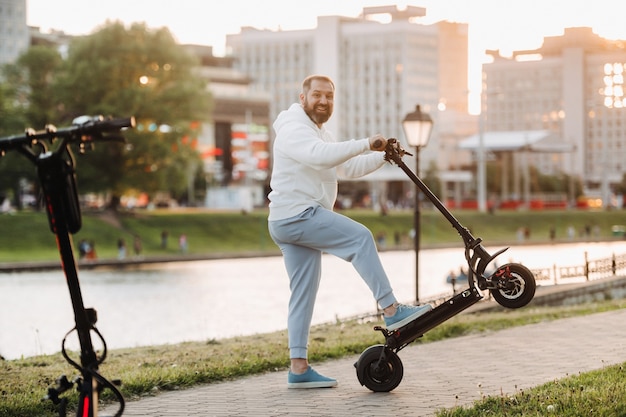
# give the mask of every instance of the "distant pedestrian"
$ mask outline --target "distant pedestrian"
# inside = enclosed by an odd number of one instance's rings
[[[125,259],[126,255],[126,244],[124,239],[123,238],[119,238],[121,239],[118,239],[118,246],[117,244],[118,252],[118,259]]]
[[[84,259],[86,256],[89,250],[89,244],[86,239],[82,239],[79,243],[78,247],[79,249],[79,259]]]
[[[136,256],[140,256],[142,251],[142,243],[140,238],[137,234],[134,239],[133,247],[135,255]]]
[[[377,234],[376,239],[377,243],[379,248],[382,249],[386,248],[386,233],[383,231],[381,231]]]
[[[451,270],[447,278],[447,281],[451,284],[453,292],[453,294],[457,295],[456,294],[456,290],[457,276],[453,269]]]
[[[161,234],[161,248],[163,249],[167,249],[168,243],[168,236],[169,234],[167,230],[163,230]]]
[[[569,225],[567,229],[567,233],[569,241],[574,239],[576,234],[576,231],[574,227],[575,226]]]
[[[188,247],[187,238],[185,234],[181,234],[179,238],[179,249],[182,253],[186,253],[188,249]]]
[[[86,259],[93,260],[97,259],[97,257],[95,245],[95,241],[91,240],[88,244],[85,257]]]

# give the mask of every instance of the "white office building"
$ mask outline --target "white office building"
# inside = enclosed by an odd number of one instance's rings
[[[28,49],[30,42],[30,37],[28,28],[26,22],[26,0],[0,0],[0,65],[13,62],[24,52]]]
[[[317,27],[308,30],[274,31],[244,27],[239,34],[227,35],[227,53],[235,59],[234,66],[252,79],[253,87],[272,94],[270,114],[272,120],[292,103],[297,102],[302,80],[310,74],[318,73],[330,76],[336,83],[335,113],[326,126],[340,139],[361,138],[377,133],[397,138],[406,144],[401,123],[406,114],[414,111],[417,104],[434,119],[434,130],[429,143],[420,153],[420,167],[422,171],[439,156],[439,139],[442,135],[462,137],[451,133],[459,124],[443,126],[439,122],[441,109],[467,116],[467,77],[468,57],[467,24],[443,22],[429,25],[418,23],[427,11],[423,8],[410,6],[400,11],[396,6],[365,7],[359,17],[325,16],[318,17]],[[369,176],[367,180],[408,181],[407,177],[399,168],[389,165]],[[388,17],[385,23],[374,19],[382,16]]]
[[[555,175],[562,172],[582,179],[586,194],[602,197],[605,207],[610,199],[610,185],[620,183],[626,170],[626,98],[624,94],[624,79],[626,64],[626,41],[609,41],[598,36],[589,28],[566,28],[562,36],[546,37],[542,46],[536,50],[514,52],[512,57],[504,58],[496,51],[491,51],[494,61],[483,66],[483,94],[482,107],[485,133],[513,131],[522,132],[548,131],[553,143],[560,142],[568,152],[526,152],[521,148],[512,163],[525,164],[530,163],[543,173]]]

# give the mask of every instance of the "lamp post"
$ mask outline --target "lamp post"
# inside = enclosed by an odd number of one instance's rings
[[[433,125],[433,121],[429,114],[421,111],[420,105],[417,105],[415,111],[407,114],[402,122],[402,125],[408,144],[416,148],[415,157],[416,161],[415,170],[415,174],[419,176],[419,153],[421,148],[426,146],[431,134]],[[415,189],[414,218],[414,239],[415,261],[415,300],[419,304],[419,269],[420,231],[420,206],[419,189],[416,184]]]
[[[478,208],[479,212],[484,213],[487,211],[486,194],[486,176],[484,134],[484,112],[481,108],[481,112],[479,116],[479,143],[477,155],[477,169],[478,167],[477,176],[478,183],[477,186],[477,192]]]
[[[487,93],[483,86],[483,91],[481,93],[481,110],[479,116],[479,127],[477,157],[477,200],[479,212],[483,213],[487,212],[488,208],[487,198],[486,161],[485,130],[485,121],[487,106],[486,102],[488,98],[493,97],[499,99],[503,98],[503,93],[498,89]]]

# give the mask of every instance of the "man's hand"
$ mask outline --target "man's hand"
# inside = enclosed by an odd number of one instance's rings
[[[384,151],[386,147],[387,141],[387,139],[383,136],[379,134],[377,134],[369,138],[370,150],[375,151]]]

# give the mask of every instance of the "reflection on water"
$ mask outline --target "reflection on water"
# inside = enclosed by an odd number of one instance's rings
[[[121,271],[80,271],[80,280],[85,306],[95,308],[98,313],[98,327],[110,348],[115,348],[214,339],[286,329],[286,313],[289,294],[287,277],[280,257],[203,261],[162,265],[153,270]],[[7,359],[58,352],[63,335],[75,325],[69,294],[62,271],[0,274],[0,354]],[[323,276],[313,323],[321,323],[376,311],[375,303],[368,289],[349,264],[331,256],[325,256],[323,266]],[[498,258],[499,264],[511,261],[520,262],[531,268],[580,265],[587,251],[590,259],[609,257],[613,253],[626,253],[626,242],[575,244],[512,247]],[[420,299],[426,299],[452,290],[444,280],[450,270],[464,264],[463,248],[452,249],[424,250],[420,252]],[[398,299],[407,302],[413,300],[415,290],[414,253],[410,251],[382,252],[382,259]],[[68,341],[69,348],[78,349],[78,343],[73,336]],[[501,248],[486,247],[492,253]]]

